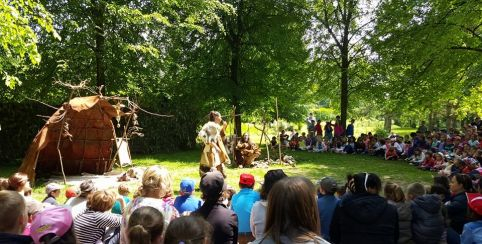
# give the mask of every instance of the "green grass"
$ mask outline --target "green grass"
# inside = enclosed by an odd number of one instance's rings
[[[315,182],[317,180],[325,176],[332,176],[340,183],[344,183],[346,174],[348,173],[369,172],[378,174],[384,183],[388,181],[396,182],[404,187],[413,182],[420,182],[427,185],[431,184],[432,180],[432,173],[425,171],[421,171],[403,161],[385,161],[376,157],[364,155],[348,155],[328,153],[321,153],[299,152],[286,151],[286,154],[294,156],[297,162],[297,167],[274,165],[267,169],[227,168],[226,172],[227,176],[227,183],[237,189],[239,177],[240,173],[250,173],[254,175],[257,182],[262,181],[263,177],[267,170],[272,169],[281,168],[290,176],[304,176]],[[191,178],[199,183],[199,174],[198,170],[200,154],[199,149],[190,151],[151,155],[137,155],[133,157],[134,166],[148,166],[157,165],[165,167],[172,173],[174,188],[177,192],[181,179],[186,178]],[[34,197],[40,200],[44,197],[44,184],[39,184],[34,189],[33,193]],[[7,177],[16,170],[16,167],[0,167],[0,177]],[[128,184],[132,191],[136,189],[139,183],[129,182]],[[66,199],[62,195],[58,202],[62,202]],[[257,183],[256,188],[261,186]]]

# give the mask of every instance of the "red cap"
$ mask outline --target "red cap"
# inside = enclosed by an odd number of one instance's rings
[[[67,187],[65,194],[66,198],[70,198],[78,196],[77,195],[77,193],[75,189],[71,187],[69,187],[68,189]]]
[[[244,173],[240,175],[240,179],[239,183],[242,184],[249,186],[250,186],[254,185],[255,181],[254,176],[250,174],[249,174]]]
[[[477,214],[482,216],[482,194],[476,193],[465,193],[467,194],[468,204],[469,208]]]

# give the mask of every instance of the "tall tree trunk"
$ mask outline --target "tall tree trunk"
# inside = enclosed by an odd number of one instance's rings
[[[392,118],[391,114],[385,114],[384,119],[384,130],[388,132],[389,134],[391,131],[392,122]]]
[[[430,113],[429,112],[428,130],[431,131],[433,130],[435,121],[435,114],[432,109]]]
[[[98,87],[103,86],[102,93],[106,92],[105,91],[105,79],[106,81],[105,71],[106,67],[105,66],[105,40],[104,23],[105,3],[101,0],[95,0],[91,2],[93,6],[92,6],[91,10],[93,19],[95,26],[95,30],[94,34],[95,38],[95,48],[94,48],[96,64],[96,86]]]
[[[340,117],[343,128],[346,128],[347,115],[348,103],[348,78],[349,80],[348,71],[349,67],[348,58],[346,56],[346,61],[342,62],[341,75],[341,81],[340,100],[341,98],[340,105]],[[347,56],[349,56],[348,55],[348,51],[346,55]],[[343,60],[345,60],[345,59],[344,57]]]
[[[451,101],[447,102],[446,107],[446,128],[448,129],[453,127],[451,113],[452,115],[452,106],[450,102]]]
[[[239,71],[240,59],[241,43],[243,32],[243,25],[241,17],[244,5],[243,0],[239,0],[237,12],[236,23],[231,26],[230,35],[232,36],[228,39],[231,50],[230,73],[230,78],[234,87],[232,97],[232,105],[235,106],[235,119],[234,117],[235,125],[235,129],[237,137],[240,138],[242,134],[241,121],[241,116],[240,99],[237,93],[239,89]]]

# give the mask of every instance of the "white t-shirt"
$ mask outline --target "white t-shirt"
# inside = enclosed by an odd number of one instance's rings
[[[74,198],[70,198],[65,204],[66,207],[70,208],[72,215],[74,219],[80,214],[86,211],[87,207],[86,206],[87,202],[87,198],[81,197],[72,197]]]

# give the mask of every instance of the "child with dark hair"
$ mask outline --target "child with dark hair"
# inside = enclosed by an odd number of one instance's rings
[[[433,167],[435,163],[435,159],[433,157],[433,153],[431,151],[427,151],[425,154],[425,158],[424,161],[417,167],[423,170],[429,170]]]
[[[268,203],[267,201],[269,193],[275,183],[287,176],[282,169],[277,169],[273,170],[269,170],[264,176],[264,181],[261,189],[260,196],[261,200],[254,203],[251,211],[250,222],[250,228],[253,235],[256,239],[260,239],[264,236],[264,232],[266,221],[266,212]]]
[[[385,154],[385,160],[398,160],[398,156],[399,157],[395,147],[391,146],[387,149],[387,150]]]
[[[164,218],[161,212],[155,208],[148,206],[144,206],[134,210],[129,219],[127,230],[129,242],[131,244],[141,244],[162,243],[162,235],[164,228]]]
[[[321,229],[321,235],[325,240],[330,241],[330,235],[329,237],[330,229],[330,225],[333,215],[335,209],[338,204],[339,199],[334,196],[338,188],[337,182],[333,178],[329,177],[325,177],[320,180],[319,185],[319,192],[320,196],[317,201],[320,219]]]
[[[62,207],[55,207],[51,208],[48,208],[44,210],[36,215],[31,227],[31,236],[35,243],[62,244],[68,244],[77,243],[77,240],[73,230],[73,222],[72,215],[69,209]]]
[[[354,175],[348,183],[348,188],[351,193],[342,198],[335,210],[330,228],[330,238],[332,243],[383,243],[392,244],[397,243],[399,237],[398,216],[396,207],[389,204],[383,197],[379,196],[381,188],[381,180],[376,174],[370,173],[360,173]]]
[[[452,196],[449,202],[446,203],[448,214],[450,221],[450,227],[454,230],[459,234],[463,233],[462,232],[463,226],[467,220],[465,220],[467,209],[467,201],[466,192],[472,192],[472,182],[469,176],[464,174],[456,174],[451,178],[450,189]]]
[[[411,165],[413,165],[417,166],[421,164],[425,159],[425,155],[421,149],[416,147],[412,155],[406,159],[410,164]]]
[[[384,188],[384,194],[389,204],[393,205],[397,208],[399,224],[399,233],[400,233],[398,241],[399,244],[405,243],[409,243],[412,239],[411,226],[412,215],[410,206],[410,202],[405,201],[405,195],[402,188],[398,184],[390,182],[387,182]]]
[[[197,216],[184,216],[171,221],[166,231],[164,242],[166,244],[177,244],[181,243],[190,244],[211,244],[212,242],[213,227],[206,221],[202,218]]]

